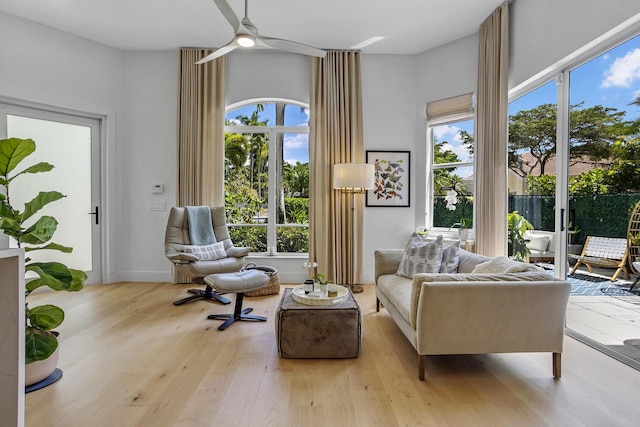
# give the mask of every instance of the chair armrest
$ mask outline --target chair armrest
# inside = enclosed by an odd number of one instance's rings
[[[252,248],[248,247],[237,247],[233,246],[227,249],[226,250],[227,256],[232,257],[240,258],[246,256],[251,252]]]
[[[178,264],[183,264],[198,261],[198,257],[194,254],[190,253],[176,251],[175,249],[169,249],[165,254],[168,259],[172,262]]]

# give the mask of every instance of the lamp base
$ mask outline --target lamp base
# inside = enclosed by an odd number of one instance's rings
[[[347,285],[347,286],[351,291],[353,293],[362,293],[363,291],[364,290],[362,285],[358,285],[355,284],[351,285]]]

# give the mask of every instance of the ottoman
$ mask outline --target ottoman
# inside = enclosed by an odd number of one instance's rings
[[[292,288],[286,288],[276,311],[275,329],[278,352],[281,358],[353,358],[358,357],[361,344],[362,317],[360,309],[351,292],[349,292],[346,300],[332,305],[307,305],[296,302],[292,297]]]
[[[242,308],[244,293],[248,291],[254,291],[266,286],[270,279],[266,274],[258,270],[242,270],[238,272],[211,274],[204,278],[205,283],[222,292],[229,292],[236,293],[236,299],[234,313],[230,314],[212,314],[207,317],[208,319],[225,320],[223,324],[218,327],[219,330],[224,330],[230,325],[236,321],[267,321],[265,317],[253,315],[248,315],[254,308]]]

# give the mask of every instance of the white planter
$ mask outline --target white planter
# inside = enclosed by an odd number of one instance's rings
[[[51,356],[44,360],[38,361],[25,365],[25,386],[33,385],[45,379],[51,375],[58,366],[59,353],[57,348]]]
[[[467,241],[468,239],[469,229],[459,229],[459,240],[462,241]]]

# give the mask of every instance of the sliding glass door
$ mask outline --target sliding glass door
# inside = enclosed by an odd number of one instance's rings
[[[526,241],[528,260],[548,269],[555,277],[566,278],[572,285],[566,323],[568,334],[640,369],[640,296],[638,291],[629,289],[632,282],[623,269],[616,275],[616,262],[631,270],[625,251],[636,236],[628,237],[628,225],[631,213],[640,199],[640,34],[614,47],[595,54],[558,72],[553,78],[510,101],[509,109],[509,212],[516,211],[533,226],[533,231],[528,231]],[[584,253],[588,240],[620,245],[619,255],[608,249]],[[576,263],[584,254],[586,262]],[[545,239],[550,239],[544,255]]]

